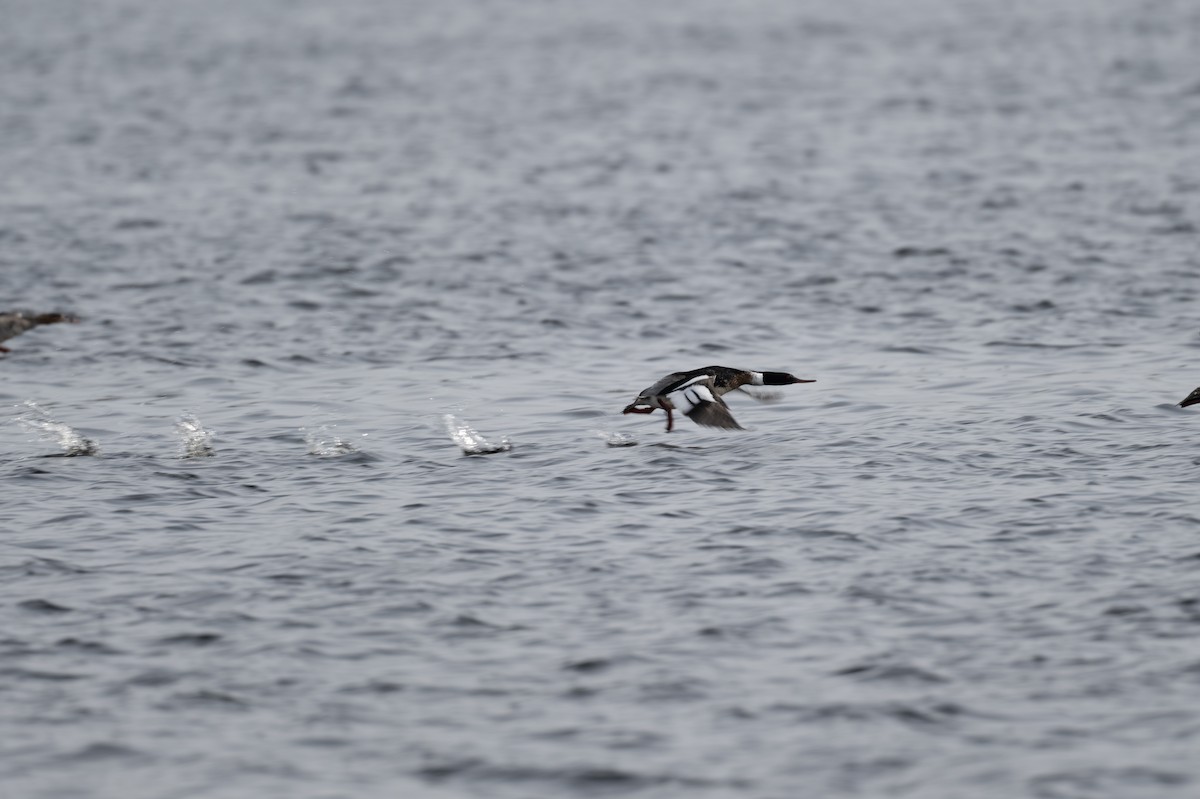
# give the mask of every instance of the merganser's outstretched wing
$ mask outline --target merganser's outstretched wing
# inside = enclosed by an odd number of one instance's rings
[[[726,404],[720,397],[715,395],[712,389],[712,376],[706,375],[693,379],[680,388],[666,395],[672,405],[699,425],[724,429],[743,429],[732,416]]]

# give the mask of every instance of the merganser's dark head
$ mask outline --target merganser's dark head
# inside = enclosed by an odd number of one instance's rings
[[[1200,388],[1197,388],[1188,395],[1184,400],[1179,403],[1179,407],[1187,407],[1196,404],[1200,404]]]
[[[762,372],[763,385],[773,386],[774,385],[785,385],[803,383],[811,383],[817,381],[808,379],[802,379],[788,373],[778,372]]]

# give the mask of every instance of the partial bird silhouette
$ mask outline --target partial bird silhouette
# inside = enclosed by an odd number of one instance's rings
[[[0,342],[8,340],[37,326],[63,322],[79,322],[78,318],[70,314],[58,313],[36,313],[25,311],[0,312]],[[12,351],[0,345],[0,352],[6,353]]]

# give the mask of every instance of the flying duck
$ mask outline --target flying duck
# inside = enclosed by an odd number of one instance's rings
[[[623,413],[648,414],[659,408],[667,412],[667,433],[673,429],[673,410],[679,410],[699,425],[727,429],[743,429],[732,416],[722,396],[733,390],[741,390],[757,400],[768,401],[778,398],[773,394],[757,394],[745,390],[743,386],[778,386],[816,381],[798,378],[788,373],[780,372],[762,372],[719,366],[711,366],[689,371],[669,374],[640,393],[633,402],[624,408]]]
[[[0,343],[40,325],[64,322],[79,322],[78,318],[69,314],[57,313],[34,313],[22,311],[12,311],[8,312],[0,312]],[[8,348],[0,346],[0,352],[11,352]]]
[[[1200,388],[1197,388],[1190,393],[1184,400],[1179,403],[1179,407],[1186,407],[1195,404],[1200,404]]]

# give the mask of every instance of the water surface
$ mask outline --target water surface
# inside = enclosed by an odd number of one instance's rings
[[[14,338],[0,365],[0,396],[13,423],[0,425],[0,781],[20,797],[795,797],[1194,797],[1200,782],[1200,508],[1194,495],[1198,414],[1173,405],[1198,384],[1199,15],[1187,2],[969,2],[731,3],[235,2],[101,2],[9,3],[16,23],[0,26],[0,298],[5,306],[70,309],[86,319]],[[664,373],[710,364],[792,371],[818,383],[789,387],[778,405],[729,400],[746,433],[725,433],[617,411]],[[509,450],[467,458],[447,433],[446,414]],[[29,423],[30,402],[99,450],[68,457],[60,434]]]

